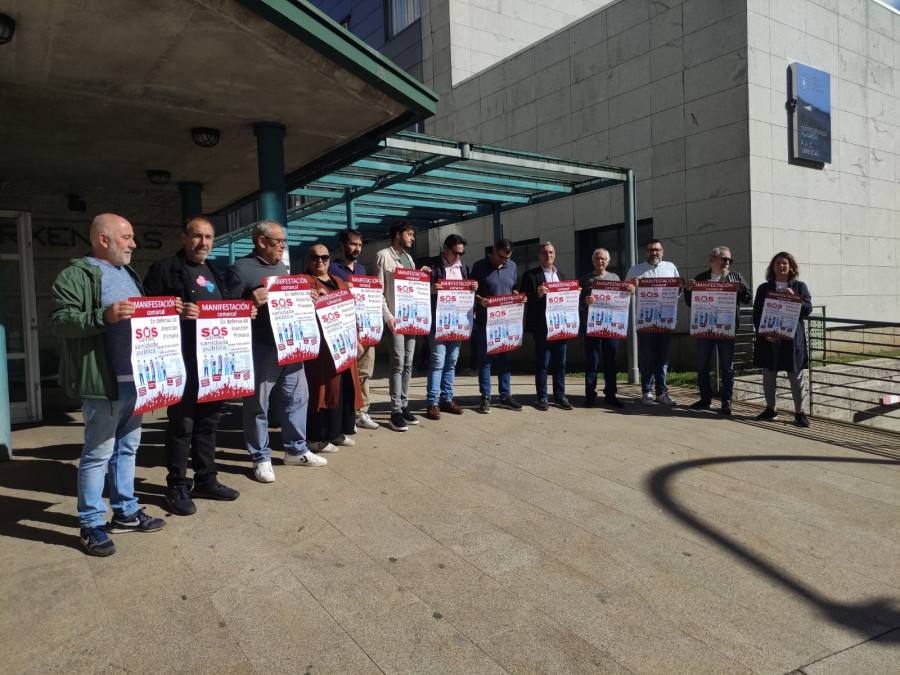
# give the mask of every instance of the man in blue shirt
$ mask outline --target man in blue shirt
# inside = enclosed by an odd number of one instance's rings
[[[517,285],[517,271],[515,262],[511,260],[513,245],[510,240],[505,238],[495,242],[490,254],[474,263],[469,277],[478,283],[473,326],[473,340],[477,356],[479,387],[481,400],[478,411],[483,414],[490,414],[491,389],[490,381],[492,364],[497,374],[501,405],[517,411],[522,410],[522,406],[511,394],[510,386],[511,376],[511,361],[509,353],[503,353],[492,356],[487,355],[487,309],[489,297],[513,294],[518,294]]]

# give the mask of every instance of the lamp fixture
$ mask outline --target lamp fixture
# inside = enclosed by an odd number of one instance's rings
[[[150,170],[146,170],[146,174],[149,182],[155,185],[164,185],[168,183],[171,175],[169,171],[154,169]]]
[[[218,144],[220,137],[220,133],[218,129],[206,127],[195,127],[190,130],[193,141],[200,147],[213,147]]]
[[[15,31],[16,23],[12,18],[5,14],[0,13],[0,45],[5,45],[11,41]]]

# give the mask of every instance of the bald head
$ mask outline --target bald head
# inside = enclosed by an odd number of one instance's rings
[[[137,246],[135,242],[133,230],[130,222],[117,214],[105,213],[95,217],[90,227],[90,238],[94,257],[115,266],[122,266],[130,263],[132,252]]]

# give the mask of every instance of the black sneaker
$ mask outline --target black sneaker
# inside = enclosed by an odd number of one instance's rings
[[[728,416],[732,415],[733,411],[732,409],[732,405],[730,401],[723,401],[721,405],[720,412],[722,414]]]
[[[224,501],[233,501],[237,499],[240,493],[234,489],[223,485],[217,481],[216,482],[201,486],[195,484],[192,491],[193,496],[197,498],[201,498]]]
[[[545,411],[549,410],[549,402],[545,399],[541,399],[536,402],[535,406],[537,410],[541,411]]]
[[[491,410],[491,403],[490,396],[482,396],[477,412],[484,414],[489,414]]]
[[[596,394],[590,395],[586,395],[584,402],[584,408],[596,408],[597,396]]]
[[[605,395],[604,398],[604,403],[609,406],[615,408],[624,408],[624,403],[618,399],[615,395]]]
[[[810,422],[804,412],[799,412],[795,414],[795,423],[797,426],[806,428],[810,426]]]
[[[778,415],[777,411],[773,408],[767,408],[763,412],[756,416],[756,419],[762,421],[775,419]]]
[[[108,537],[106,526],[98,526],[91,528],[82,528],[80,531],[80,542],[86,550],[88,554],[100,557],[105,557],[115,553],[115,543]]]
[[[168,488],[165,497],[172,513],[182,516],[187,516],[196,513],[196,507],[192,499],[187,486],[179,484]]]
[[[504,406],[512,410],[517,411],[521,411],[523,407],[515,398],[514,396],[510,395],[505,397],[501,397],[499,403]]]
[[[166,525],[165,520],[158,518],[154,518],[146,514],[144,509],[143,507],[126,519],[121,513],[114,513],[112,521],[108,524],[107,529],[108,533],[115,534],[134,532],[152,532],[160,530]]]
[[[418,419],[410,412],[408,408],[403,408],[401,414],[404,421],[409,425],[415,425],[419,424]]]
[[[701,399],[691,404],[690,408],[694,410],[709,410],[711,407],[711,401]]]
[[[567,398],[564,396],[560,398],[555,398],[555,402],[557,406],[564,410],[572,410],[573,407]]]
[[[407,431],[408,427],[406,422],[403,417],[402,413],[392,413],[390,417],[389,424],[388,426],[392,429],[399,432],[403,432]]]

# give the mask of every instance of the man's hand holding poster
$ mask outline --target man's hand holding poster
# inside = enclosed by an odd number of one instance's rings
[[[355,309],[359,340],[364,347],[379,344],[383,332],[382,303],[383,291],[377,276],[356,276],[350,276],[351,289],[355,302]]]
[[[545,282],[547,288],[545,317],[547,328],[547,340],[559,340],[577,337],[580,325],[580,319],[578,311],[578,304],[580,296],[580,288],[577,280],[567,281]]]
[[[307,360],[317,357],[319,349],[319,332],[316,323],[314,307],[309,279],[301,274],[294,276],[285,276],[265,277],[264,282],[268,292],[268,301],[271,327],[278,351],[278,364],[283,365]]]
[[[440,280],[441,289],[437,291],[435,325],[435,341],[452,341],[467,340],[471,336],[475,292],[472,288],[472,281],[466,280]]]
[[[626,339],[628,326],[628,315],[632,295],[628,290],[630,283],[621,281],[606,281],[594,279],[591,294],[595,301],[588,307],[586,334],[592,337]]]
[[[716,339],[734,339],[735,333],[735,318],[737,295],[739,284],[735,282],[694,281],[691,293],[690,335],[697,338]]]
[[[636,294],[637,299],[636,308],[636,329],[638,333],[653,332],[674,332],[676,319],[676,311],[679,294],[679,278],[650,278],[640,278]]]
[[[394,317],[395,321],[395,334],[402,335],[426,335],[430,332],[431,324],[430,281],[430,273],[404,268],[396,268],[394,275],[395,307]]]
[[[251,315],[254,307],[250,301],[199,301],[200,314],[196,322],[197,337],[196,341],[199,382],[198,403],[248,396],[254,392],[254,377],[251,335]]]
[[[334,362],[336,373],[347,369],[358,357],[357,336],[357,322],[355,312],[355,303],[352,293],[348,290],[338,290],[322,296],[314,308],[322,329],[323,338],[330,352]]]
[[[486,324],[487,340],[487,354],[495,354],[514,350],[521,346],[523,335],[524,304],[527,298],[524,294],[488,297],[487,318]]]
[[[770,291],[766,294],[758,332],[760,336],[782,339],[793,340],[798,324],[803,301],[800,296],[782,291]]]
[[[133,414],[140,414],[177,403],[183,396],[185,367],[181,350],[181,333],[180,318],[176,310],[176,299],[172,297],[137,297],[128,299],[136,306],[131,319],[132,346],[131,361],[137,395],[137,399]]]

